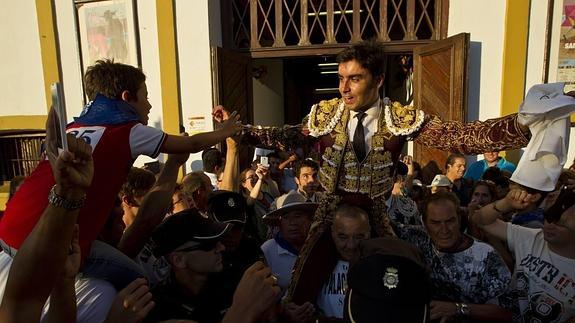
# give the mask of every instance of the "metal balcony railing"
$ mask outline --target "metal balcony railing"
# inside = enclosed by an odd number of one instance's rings
[[[430,40],[445,39],[447,28],[448,0],[232,0],[228,11],[231,11],[230,33],[231,47],[241,49],[279,48],[293,46],[304,46],[346,44],[364,39],[375,38],[385,42]]]

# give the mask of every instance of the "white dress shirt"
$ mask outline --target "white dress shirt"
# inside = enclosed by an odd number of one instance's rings
[[[366,148],[366,154],[371,150],[372,136],[378,131],[378,120],[382,111],[382,109],[379,98],[372,106],[365,111],[366,115],[363,120],[364,132]],[[355,117],[358,112],[354,111],[350,111],[350,117],[348,121],[348,134],[350,141],[353,141],[354,134],[359,120]]]
[[[219,183],[218,180],[218,175],[217,175],[213,173],[205,172],[204,170],[204,174],[209,178],[213,188],[213,190],[218,190]]]

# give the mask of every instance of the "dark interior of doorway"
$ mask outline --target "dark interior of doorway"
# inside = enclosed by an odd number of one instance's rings
[[[340,97],[338,86],[337,64],[334,56],[323,56],[288,58],[283,59],[284,69],[284,102],[285,112],[284,119],[286,124],[296,124],[301,122],[302,118],[308,114],[312,105],[322,100],[327,100]],[[400,102],[408,105],[410,96],[407,92],[407,83],[412,72],[412,57],[411,53],[387,55],[386,75],[383,95],[388,96],[391,100]]]
[[[284,73],[285,113],[284,117],[286,124],[296,124],[301,122],[302,118],[309,113],[312,105],[322,100],[328,100],[339,96],[338,86],[337,65],[335,62],[335,56],[320,56],[316,57],[288,58],[284,60]]]

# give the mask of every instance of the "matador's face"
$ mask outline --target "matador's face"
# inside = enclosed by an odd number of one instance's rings
[[[371,73],[367,69],[363,68],[357,60],[352,60],[339,63],[338,69],[339,83],[339,90],[346,107],[353,111],[363,111],[370,107],[378,98],[378,90],[383,83],[383,78],[374,79]]]

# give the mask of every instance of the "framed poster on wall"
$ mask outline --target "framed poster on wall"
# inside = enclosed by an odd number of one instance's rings
[[[567,92],[575,90],[575,0],[563,0],[561,22],[559,34],[559,42],[557,68],[556,81],[561,82],[565,82],[565,92]]]
[[[575,91],[575,0],[547,0],[547,22],[545,36],[545,47],[543,77],[542,83],[565,82],[564,92]],[[575,115],[571,115],[571,125],[575,126]]]
[[[80,45],[82,67],[82,71],[85,72],[86,68],[99,59],[112,59],[116,62],[124,63],[135,66],[140,66],[139,51],[139,44],[137,22],[137,15],[135,11],[135,4],[133,0],[103,0],[101,1],[76,1],[77,16]]]

